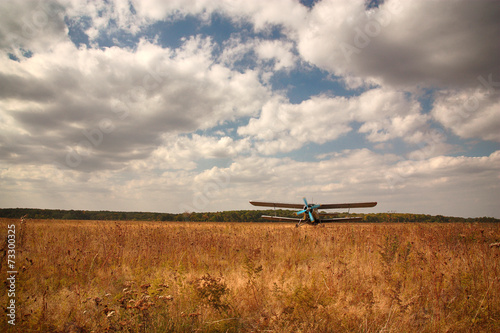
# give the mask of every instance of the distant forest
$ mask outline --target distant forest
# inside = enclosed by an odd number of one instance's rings
[[[120,220],[124,221],[128,220],[139,221],[182,221],[205,222],[266,222],[260,215],[274,215],[286,217],[296,217],[295,212],[291,210],[245,210],[195,213],[197,212],[174,214],[168,213],[134,212],[96,211],[72,210],[37,209],[19,208],[9,208],[7,209],[0,209],[0,217],[7,218],[20,218],[24,216],[27,219],[45,219],[68,220],[101,220],[105,221],[110,220],[115,221]],[[462,222],[479,222],[498,223],[500,220],[492,217],[466,218],[436,215],[398,213],[381,213],[355,214],[339,213],[338,216],[363,217],[362,222],[380,223],[385,222],[399,222],[403,223],[412,222],[439,222],[443,223]]]

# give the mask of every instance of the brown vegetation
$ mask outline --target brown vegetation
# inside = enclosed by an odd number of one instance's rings
[[[5,239],[7,224],[15,223],[18,237],[16,264],[19,271],[17,296],[17,331],[72,332],[259,332],[500,332],[500,249],[488,245],[500,241],[499,224],[334,224],[323,227],[304,227],[296,229],[292,224],[185,223],[69,221],[29,220],[22,224],[17,220],[2,219],[0,235]],[[2,287],[0,305],[5,308],[7,297]],[[0,330],[7,331],[9,325],[2,319]]]

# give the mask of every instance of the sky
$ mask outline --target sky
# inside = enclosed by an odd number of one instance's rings
[[[0,2],[0,207],[165,212],[171,213],[253,209],[248,200],[300,203],[303,197],[314,203],[332,203],[378,201],[377,207],[357,210],[366,213],[391,212],[470,217],[500,216],[500,1],[327,0],[313,1],[283,0],[116,0],[100,1],[60,0],[20,1],[8,0]]]

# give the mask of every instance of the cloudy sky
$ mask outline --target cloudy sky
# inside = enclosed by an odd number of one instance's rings
[[[319,204],[378,200],[378,207],[358,211],[423,213],[470,217],[489,216],[500,218],[500,1],[326,0],[319,1],[279,0],[121,0],[97,1],[67,0],[8,1],[0,2],[0,207],[173,212],[251,209],[248,199],[301,202],[303,196]]]

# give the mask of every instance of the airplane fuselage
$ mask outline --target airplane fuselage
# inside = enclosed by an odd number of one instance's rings
[[[311,222],[311,220],[310,216],[307,211],[303,213],[302,216],[303,223],[316,224],[321,220],[320,216],[317,210],[317,208],[314,208],[310,210],[313,217],[315,221],[313,222]],[[308,206],[304,206],[303,210],[307,210],[309,208],[313,206],[312,204]]]

